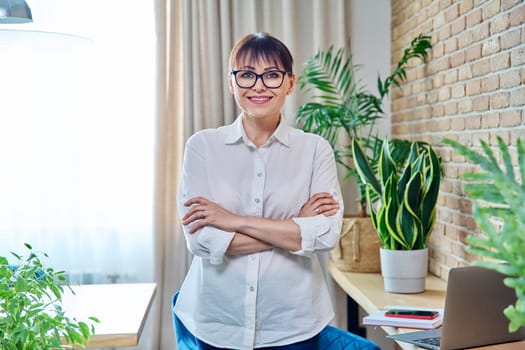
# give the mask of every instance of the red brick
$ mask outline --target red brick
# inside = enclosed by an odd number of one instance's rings
[[[501,11],[505,11],[509,9],[522,2],[524,0],[501,0]]]
[[[440,42],[439,42],[432,46],[432,58],[435,59],[443,56],[444,54],[444,43]]]
[[[466,94],[467,96],[471,96],[479,94],[481,91],[481,79],[476,79],[474,80],[468,81],[466,84]]]
[[[477,42],[485,39],[489,37],[490,36],[489,29],[489,24],[487,23],[482,23],[473,29],[473,42]]]
[[[520,85],[520,74],[519,70],[515,69],[515,70],[500,73],[500,84],[501,88],[505,89],[515,87]]]
[[[508,92],[498,92],[490,96],[490,108],[493,109],[498,109],[508,107],[510,104],[510,93]]]
[[[451,67],[459,67],[466,62],[466,55],[464,50],[462,50],[460,51],[455,53],[454,52],[450,58],[450,63]]]
[[[483,42],[482,47],[482,55],[483,57],[492,55],[493,54],[500,51],[499,37],[493,37]]]
[[[500,40],[501,49],[504,50],[518,45],[521,44],[521,30],[519,27],[518,29],[512,30],[501,35]]]
[[[498,0],[491,0],[493,1],[488,1],[485,6],[482,7],[482,18],[484,21],[491,18],[499,13],[500,7],[500,1]]]
[[[474,98],[472,103],[474,112],[475,111],[484,111],[488,110],[489,106],[489,97],[487,96],[480,96]]]
[[[517,126],[521,125],[521,112],[518,110],[507,110],[509,111],[504,111],[500,113],[500,119],[502,128],[503,127],[510,127]]]
[[[490,140],[490,145],[493,146],[497,146],[498,144],[498,140],[497,142],[498,137],[502,139],[508,146],[510,138],[510,134],[509,131],[505,130],[497,130],[492,132],[491,132],[489,136]]]
[[[481,132],[476,132],[472,134],[473,145],[474,144],[480,144],[480,141],[484,141],[488,143],[489,141],[489,134],[488,132],[481,129],[480,128]],[[483,124],[483,120],[485,116],[484,114],[482,117],[482,126]],[[500,119],[496,116],[495,115],[494,119],[498,120]]]
[[[472,72],[474,77],[477,77],[485,75],[490,72],[490,60],[488,59],[484,59],[484,60],[472,63]]]
[[[460,33],[459,32],[457,38],[458,42],[458,49],[462,49],[471,45],[472,43],[472,31],[470,30],[466,31],[464,31]]]
[[[482,93],[497,90],[499,87],[499,77],[496,75],[492,75],[481,79],[481,91]]]
[[[443,104],[434,104],[432,108],[432,116],[435,117],[443,116],[444,114],[444,108]]]
[[[491,22],[490,23],[490,31],[491,35],[492,35],[505,31],[510,26],[509,23],[509,15],[505,13],[506,14],[501,14],[493,18]]]
[[[441,87],[438,94],[439,98],[438,96],[439,101],[445,101],[449,99],[450,99],[451,94],[450,89],[449,87]]]
[[[459,11],[460,15],[463,15],[473,9],[473,0],[464,0],[459,2]]]
[[[482,16],[482,12],[481,9],[477,8],[467,14],[466,19],[466,24],[467,28],[473,27],[478,24],[481,23]]]
[[[465,95],[465,86],[462,82],[461,84],[456,85],[451,88],[451,94],[452,98],[457,98],[464,97]]]
[[[464,31],[466,27],[466,22],[465,17],[460,17],[453,21],[451,25],[451,33],[454,35],[456,35]]]
[[[481,56],[481,52],[482,46],[483,45],[480,44],[467,48],[466,53],[466,61],[469,62],[479,59]]]
[[[472,111],[473,109],[473,103],[472,99],[468,98],[470,99],[462,99],[458,104],[458,111],[462,114],[468,113]]]
[[[465,128],[468,130],[473,130],[480,129],[481,127],[481,116],[477,115],[475,116],[470,116],[465,119]]]
[[[455,51],[458,49],[457,40],[456,38],[451,38],[447,40],[446,39],[444,48],[445,54],[447,54]]]
[[[442,26],[437,33],[437,37],[439,41],[444,41],[449,38],[450,38],[451,34],[451,29],[449,24],[446,24]]]
[[[515,49],[512,50],[510,58],[511,62],[511,66],[518,66],[524,64],[525,64],[525,46],[523,47],[519,47]]]
[[[511,65],[511,57],[509,53],[510,52],[503,52],[491,57],[490,58],[490,71],[492,72],[496,72],[509,68]]]
[[[484,129],[491,129],[498,128],[500,125],[500,117],[498,113],[494,112],[495,113],[483,113],[481,117],[481,127]]]
[[[523,88],[516,89],[511,91],[510,93],[509,100],[509,104],[514,107],[518,106],[522,106],[525,105],[525,87],[521,87]]]
[[[456,117],[451,120],[451,130],[458,131],[466,130],[465,129],[465,122],[464,118],[460,118]]]
[[[458,103],[456,102],[447,102],[444,107],[444,111],[445,115],[449,116],[453,116],[457,114],[458,108]]]
[[[509,25],[513,27],[525,23],[525,6],[523,5],[515,9],[513,9],[509,16]]]

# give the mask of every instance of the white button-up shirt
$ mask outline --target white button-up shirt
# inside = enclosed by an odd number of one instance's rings
[[[283,120],[266,144],[258,148],[247,138],[240,117],[233,124],[215,129],[202,130],[193,135],[186,144],[182,176],[178,194],[179,209],[181,218],[188,209],[182,204],[191,197],[203,196],[232,212],[245,216],[255,216],[276,219],[293,219],[300,229],[302,244],[301,251],[291,252],[276,248],[256,253],[233,256],[224,255],[235,233],[207,226],[190,235],[184,227],[188,248],[195,256],[180,292],[174,311],[190,331],[201,340],[211,345],[233,349],[249,349],[290,344],[310,338],[322,330],[333,317],[332,304],[316,252],[327,251],[334,247],[338,239],[342,221],[343,206],[332,148],[324,138],[288,126]],[[329,217],[319,215],[311,217],[297,217],[303,204],[314,194],[320,192],[331,192],[340,202],[339,214]]]

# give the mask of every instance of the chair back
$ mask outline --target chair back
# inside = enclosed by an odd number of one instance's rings
[[[198,350],[198,345],[195,336],[188,330],[176,315],[173,311],[173,307],[175,306],[178,296],[179,292],[178,291],[173,295],[172,302],[172,312],[173,326],[177,344],[178,350]]]
[[[331,326],[327,326],[320,332],[319,343],[319,350],[381,350],[379,346],[371,341],[358,335],[357,335],[345,330]]]

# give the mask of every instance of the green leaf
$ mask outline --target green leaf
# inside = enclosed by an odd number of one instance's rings
[[[369,164],[367,159],[362,150],[357,139],[352,139],[352,146],[353,156],[355,160],[355,165],[358,172],[363,182],[368,183],[371,187],[377,194],[381,194],[381,185],[377,179]]]

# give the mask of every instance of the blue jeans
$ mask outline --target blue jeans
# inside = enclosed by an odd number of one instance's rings
[[[319,350],[319,334],[311,338],[297,343],[281,346],[258,348],[256,349],[267,350]],[[229,350],[227,349],[214,347],[197,339],[198,345],[198,350]]]

